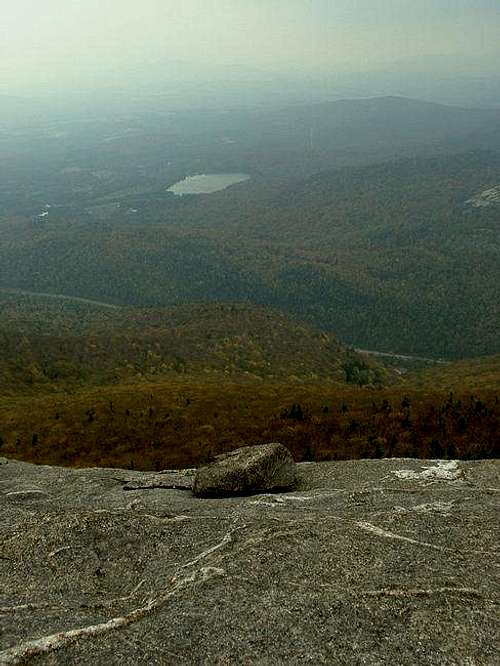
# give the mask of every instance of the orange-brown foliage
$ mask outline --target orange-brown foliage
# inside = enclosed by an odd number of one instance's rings
[[[402,456],[425,458],[481,458],[498,456],[500,448],[500,404],[494,392],[487,390],[476,396],[409,390],[406,394],[402,388],[383,389],[346,387],[322,383],[306,384],[234,383],[199,380],[192,378],[153,384],[106,387],[69,394],[54,394],[37,397],[5,398],[0,405],[0,454],[38,463],[80,466],[126,467],[147,470],[196,466],[222,452],[241,446],[278,440],[290,448],[297,461]]]

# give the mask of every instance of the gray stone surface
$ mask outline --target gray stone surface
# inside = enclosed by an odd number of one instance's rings
[[[216,457],[215,461],[198,469],[195,476],[193,487],[194,494],[201,497],[246,494],[275,489],[291,489],[296,483],[296,465],[292,456],[286,447],[279,443],[269,443],[261,445],[240,448]]]
[[[0,469],[0,663],[85,665],[206,664],[430,664],[491,665],[500,663],[498,632],[498,520],[499,464],[493,461],[445,463],[411,460],[358,461],[299,465],[300,485],[293,492],[218,499],[196,499],[189,490],[158,487],[185,483],[192,472],[153,474],[107,469],[72,470],[1,461]]]

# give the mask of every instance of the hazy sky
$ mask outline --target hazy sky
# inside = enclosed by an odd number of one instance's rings
[[[266,70],[272,69],[283,74],[361,71],[398,61],[421,59],[423,64],[441,55],[448,63],[466,58],[483,59],[493,72],[500,65],[500,0],[178,0],[0,0],[0,92],[18,94],[69,85],[75,87],[106,83],[120,83],[129,73],[142,71],[163,60],[191,63],[192,72],[203,74],[210,66],[227,65]],[[183,77],[187,71],[175,63],[170,67],[174,76]]]

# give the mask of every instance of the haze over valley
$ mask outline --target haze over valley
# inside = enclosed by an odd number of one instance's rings
[[[296,383],[358,388],[361,414],[369,391],[421,389],[431,376],[440,387],[460,385],[463,372],[472,385],[495,391],[500,321],[500,96],[496,29],[500,24],[496,3],[459,1],[451,18],[443,2],[426,2],[420,7],[383,1],[375,12],[372,3],[235,2],[171,4],[148,0],[140,12],[133,2],[78,8],[50,0],[43,12],[23,2],[8,9],[0,81],[0,365],[0,390],[6,395],[47,395],[132,385],[140,392],[175,381],[280,383],[287,396]],[[4,447],[29,458],[31,436],[26,441],[0,426]],[[375,434],[367,425],[350,452],[372,454]],[[70,456],[60,446],[58,455],[73,464],[88,458],[80,449]],[[430,454],[437,433],[427,443],[400,450]],[[56,431],[49,425],[37,439],[53,445]],[[323,457],[341,455],[331,443],[321,449]],[[189,462],[203,458],[193,438]],[[160,437],[167,462],[170,439]]]

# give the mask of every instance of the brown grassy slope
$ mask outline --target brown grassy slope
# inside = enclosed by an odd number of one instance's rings
[[[411,375],[409,379],[412,386],[419,388],[443,391],[462,391],[466,389],[472,392],[485,390],[500,391],[500,354],[473,359],[469,359],[420,371]]]
[[[3,455],[41,463],[83,466],[111,466],[144,469],[174,468],[198,465],[219,453],[242,445],[279,441],[288,446],[297,460],[345,459],[393,456],[485,458],[498,455],[500,439],[500,408],[497,396],[485,391],[480,398],[462,394],[452,397],[444,393],[417,391],[408,387],[405,396],[400,388],[382,389],[349,387],[324,383],[302,384],[249,381],[238,383],[191,377],[152,384],[136,384],[81,390],[76,393],[4,398],[0,403],[0,433]]]

